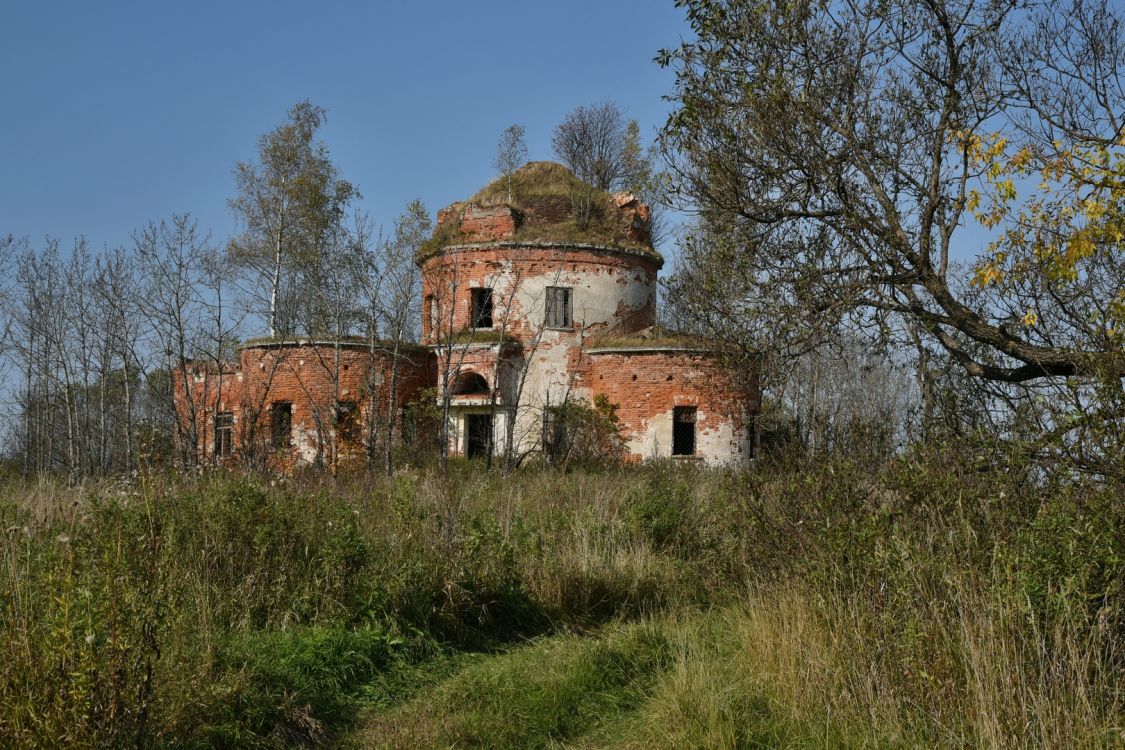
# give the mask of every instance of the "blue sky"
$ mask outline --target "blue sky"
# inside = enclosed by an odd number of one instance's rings
[[[28,236],[37,246],[47,234],[64,241],[84,234],[95,248],[129,243],[129,233],[150,220],[190,211],[220,244],[236,227],[225,200],[233,195],[233,165],[254,158],[256,137],[281,123],[289,106],[304,98],[330,111],[322,135],[343,176],[360,187],[363,207],[379,224],[389,225],[410,199],[421,197],[431,212],[471,194],[493,176],[491,164],[500,132],[513,122],[525,125],[531,159],[550,158],[550,129],[575,106],[613,99],[651,135],[670,111],[662,96],[672,91],[672,74],[651,61],[661,47],[674,47],[688,30],[682,14],[671,2],[436,2],[152,2],[52,3],[7,1],[0,14],[0,234]]]

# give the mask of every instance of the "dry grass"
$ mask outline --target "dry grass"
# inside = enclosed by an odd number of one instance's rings
[[[1029,633],[1014,620],[1026,620],[1027,611],[1016,602],[997,600],[978,590],[962,590],[953,603],[958,611],[931,612],[926,639],[888,643],[881,635],[885,628],[865,605],[802,589],[799,584],[756,592],[740,607],[709,616],[689,618],[672,625],[676,664],[635,720],[620,747],[711,747],[782,746],[1038,748],[1092,748],[1116,746],[1125,740],[1119,723],[1125,706],[1113,676],[1105,671],[1100,646],[1079,634],[1073,624],[1047,638]]]
[[[624,336],[610,334],[598,337],[591,337],[588,342],[588,349],[608,348],[628,348],[633,349],[660,348],[719,351],[724,348],[721,342],[716,342],[695,336],[655,327],[641,333]]]
[[[507,478],[460,465],[447,480],[425,469],[404,469],[391,479],[311,475],[276,484],[255,477],[156,478],[69,488],[60,483],[10,481],[0,489],[0,737],[14,747],[107,746],[276,747],[333,740],[361,711],[371,724],[354,735],[360,745],[399,736],[391,746],[480,746],[489,727],[501,727],[493,747],[1111,747],[1124,739],[1125,512],[1119,488],[1020,471],[974,472],[971,458],[948,446],[878,467],[839,460],[733,474],[662,465],[626,470],[526,471]]]
[[[513,207],[520,208],[520,202],[540,198],[567,198],[579,191],[586,190],[587,186],[566,167],[561,164],[550,161],[537,161],[528,163],[512,174]],[[508,204],[508,180],[502,176],[495,179],[475,194],[469,201],[484,206]]]

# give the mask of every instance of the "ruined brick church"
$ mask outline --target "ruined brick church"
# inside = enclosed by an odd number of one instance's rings
[[[736,466],[752,459],[759,397],[756,374],[728,369],[706,341],[667,334],[656,328],[656,283],[663,259],[651,246],[648,208],[630,194],[595,191],[558,163],[532,162],[507,179],[496,180],[472,198],[440,210],[434,235],[415,258],[421,270],[421,334],[419,344],[307,338],[246,341],[235,360],[219,367],[196,365],[177,384],[179,413],[194,425],[199,454],[223,460],[258,450],[275,466],[362,460],[369,444],[389,434],[397,443],[417,439],[407,417],[411,408],[448,402],[448,453],[472,458],[507,451],[526,457],[558,449],[559,422],[567,404],[598,404],[612,413],[626,459],[668,458]]]

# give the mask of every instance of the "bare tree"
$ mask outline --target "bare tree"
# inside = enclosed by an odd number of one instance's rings
[[[111,442],[113,435],[107,423],[108,406],[105,397],[111,376],[119,372],[123,399],[119,421],[123,454],[120,462],[114,462],[111,454],[102,453],[101,472],[108,472],[115,463],[126,472],[132,471],[136,464],[134,436],[134,415],[137,384],[144,375],[146,369],[141,350],[142,317],[139,304],[140,284],[134,272],[134,259],[121,247],[97,259],[94,266],[95,276],[93,287],[97,296],[107,361],[100,378],[102,401],[101,443]]]
[[[572,197],[577,222],[583,227],[596,218],[598,207],[595,197],[598,191],[629,191],[652,207],[657,203],[665,177],[654,169],[653,150],[644,148],[641,142],[640,128],[636,120],[627,120],[617,105],[610,101],[594,105],[577,107],[553,130],[552,145],[554,153],[586,186]],[[658,220],[654,226],[659,230],[660,224]]]
[[[556,156],[582,180],[598,190],[607,191],[621,188],[628,175],[628,164],[626,154],[627,123],[621,110],[612,101],[586,106],[580,106],[567,115],[555,128],[552,138],[552,147]]]
[[[499,412],[500,398],[504,398],[505,424],[505,435],[510,440],[513,435],[512,424],[518,416],[518,401],[512,381],[518,378],[520,363],[527,361],[525,356],[516,358],[514,345],[509,344],[510,331],[517,323],[514,303],[523,276],[517,269],[503,276],[504,287],[499,295],[494,292],[493,311],[493,327],[497,335],[492,361],[493,384],[489,392],[489,421],[492,426],[490,433],[486,462],[487,471],[491,471],[494,463],[496,419]],[[504,445],[505,467],[512,452],[510,442]],[[490,285],[495,289],[497,285],[494,280]]]
[[[295,372],[298,383],[309,398],[317,431],[316,463],[320,465],[325,459],[326,447],[330,466],[337,467],[341,447],[340,423],[343,416],[341,406],[341,370],[343,346],[357,330],[363,318],[362,292],[367,265],[369,233],[367,217],[356,213],[353,225],[337,220],[328,229],[319,252],[316,272],[317,284],[305,293],[307,309],[315,313],[310,317],[301,317],[304,333],[313,341],[327,341],[331,343],[331,357],[326,357],[321,346],[313,346],[312,354],[330,385],[330,401],[326,403],[315,397],[301,373]]]
[[[97,257],[90,254],[84,240],[78,239],[64,262],[57,242],[49,239],[40,252],[23,242],[17,264],[13,300],[8,301],[15,358],[24,376],[18,403],[21,427],[19,438],[25,471],[65,473],[71,481],[135,467],[134,418],[136,387],[145,369],[142,322],[136,311],[136,279],[130,257],[121,249]]]
[[[426,336],[432,343],[437,362],[437,385],[440,416],[439,433],[439,469],[443,476],[448,472],[449,443],[454,387],[464,370],[466,360],[475,346],[497,342],[496,332],[481,330],[472,319],[461,325],[462,318],[457,314],[467,283],[457,258],[444,255],[423,269],[424,287],[430,291],[425,303],[430,308],[423,317],[429,327]]]
[[[139,297],[139,304],[152,332],[156,355],[169,375],[162,383],[166,389],[161,402],[172,426],[173,445],[183,468],[189,468],[197,463],[200,447],[199,427],[204,406],[191,386],[193,377],[191,361],[202,356],[205,321],[208,315],[207,306],[201,295],[205,261],[212,252],[209,246],[210,236],[199,230],[196,222],[186,213],[158,223],[151,223],[133,234],[134,247],[142,274],[143,292]]]
[[[526,163],[528,155],[528,150],[524,138],[525,130],[522,125],[514,124],[504,130],[498,142],[497,151],[493,164],[498,173],[507,179],[508,204],[513,202],[512,181],[512,174]]]
[[[230,314],[231,305],[229,300],[232,272],[220,253],[208,247],[201,255],[199,285],[204,304],[204,324],[201,330],[201,355],[207,365],[204,369],[204,394],[211,394],[209,378],[215,377],[214,395],[205,402],[204,415],[210,414],[212,420],[216,419],[224,399],[225,378],[230,361],[234,355],[239,321]],[[211,459],[216,462],[219,458],[216,451],[212,451]]]

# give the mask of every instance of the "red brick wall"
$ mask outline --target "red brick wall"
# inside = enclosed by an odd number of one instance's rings
[[[506,204],[486,206],[471,202],[457,202],[437,212],[438,225],[455,225],[464,243],[472,243],[511,239],[522,226],[553,225],[571,221],[574,211],[572,199],[566,196],[541,196],[520,200],[522,210],[517,210]],[[651,245],[650,223],[651,209],[627,191],[613,194],[608,220],[619,232],[618,236],[643,245]]]
[[[518,218],[514,210],[505,205],[490,207],[484,207],[470,203],[465,207],[460,219],[459,229],[463,237],[461,241],[466,242],[481,242],[512,237],[517,228]]]
[[[496,373],[498,358],[497,348],[493,345],[471,344],[467,345],[457,344],[451,347],[439,347],[436,353],[436,387],[440,391],[442,387],[442,380],[446,373],[450,381],[450,387],[455,388],[457,378],[473,373],[479,375],[487,382],[490,392],[498,386]],[[482,397],[476,394],[466,398],[453,397],[453,404],[469,400],[478,402]],[[504,347],[504,354],[508,354],[511,347]]]
[[[334,440],[333,411],[337,367],[332,344],[287,344],[244,348],[239,367],[225,372],[220,393],[218,378],[212,372],[202,379],[192,378],[191,388],[197,403],[204,402],[206,409],[197,416],[201,458],[210,458],[214,452],[214,413],[229,412],[234,413],[235,458],[244,458],[254,450],[280,469],[300,460],[313,460],[319,452],[322,462],[358,460],[365,454],[366,421],[374,405],[385,405],[389,400],[393,356],[385,350],[376,351],[374,363],[366,346],[351,344],[341,348],[338,366],[340,402],[356,402],[356,441]],[[434,383],[434,357],[430,351],[409,345],[401,351],[397,389],[399,407],[416,398],[420,390]],[[279,401],[293,404],[291,448],[275,452],[271,447],[270,406]],[[186,413],[185,399],[180,399],[181,413]]]
[[[758,412],[759,396],[754,379],[737,377],[712,355],[671,350],[615,350],[602,353],[595,349],[589,353],[586,370],[593,397],[604,395],[616,408],[623,437],[635,443],[649,434],[655,420],[665,420],[670,427],[672,409],[677,406],[695,406],[698,410],[697,437],[717,432],[725,423],[736,436],[749,428],[747,418]],[[638,459],[651,457],[642,453],[634,453],[633,458]],[[662,445],[669,451],[671,445]]]
[[[569,221],[574,211],[572,199],[565,196],[542,196],[521,200],[524,221],[529,224],[556,224]]]

